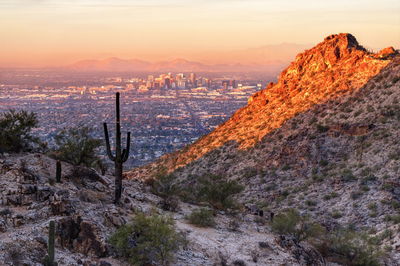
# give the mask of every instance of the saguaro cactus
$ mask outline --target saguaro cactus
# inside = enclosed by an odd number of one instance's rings
[[[116,133],[115,140],[116,138],[115,144],[116,146],[115,151],[115,155],[113,155],[111,150],[108,132],[107,123],[103,123],[106,144],[107,154],[110,160],[114,161],[115,169],[115,197],[114,202],[119,203],[121,197],[122,191],[122,181],[123,163],[126,162],[129,156],[130,144],[130,132],[127,133],[127,141],[125,149],[121,150],[121,139],[120,116],[120,94],[116,92]]]
[[[47,266],[56,266],[59,264],[53,260],[55,260],[55,223],[54,221],[50,221],[49,226],[48,248],[48,256],[47,254],[44,261],[44,265]]]
[[[61,163],[62,162],[58,161],[56,163],[56,181],[57,183],[61,183],[61,171],[62,173]]]

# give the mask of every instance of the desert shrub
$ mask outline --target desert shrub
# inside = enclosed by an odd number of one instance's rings
[[[176,196],[170,196],[172,197],[167,197],[162,199],[159,203],[159,205],[162,209],[166,211],[170,211],[175,212],[179,210],[179,198]]]
[[[171,197],[177,195],[179,191],[179,187],[176,181],[176,177],[174,175],[170,174],[168,175],[163,175],[157,176],[154,180],[152,184],[152,192],[157,195],[163,198],[166,198]]]
[[[319,124],[317,124],[316,127],[318,132],[320,133],[324,133],[328,131],[329,129],[329,127]]]
[[[309,238],[313,237],[314,238],[321,234],[325,230],[318,224],[310,221],[308,216],[301,216],[297,210],[293,209],[289,209],[275,216],[271,224],[272,230],[277,233],[283,235],[288,235],[294,237],[298,241],[302,241]]]
[[[369,203],[367,207],[368,207],[369,211],[370,210],[376,211],[378,206],[377,205],[375,202],[371,202],[373,203]]]
[[[353,200],[355,200],[359,198],[363,195],[363,192],[361,191],[352,191],[350,195]]]
[[[317,202],[312,200],[306,200],[305,203],[307,206],[316,206],[317,204]]]
[[[204,209],[206,208],[202,208],[200,209],[194,210],[188,217],[189,222],[194,225],[201,227],[211,227],[215,225],[214,217],[213,212],[212,210]]]
[[[197,190],[197,194],[199,199],[207,202],[212,206],[217,209],[229,209],[236,208],[237,204],[233,198],[233,195],[239,193],[244,189],[243,186],[232,180],[226,180],[224,177],[216,175],[204,175],[199,180],[199,185]]]
[[[170,217],[162,216],[155,214],[147,216],[141,213],[136,215],[132,223],[121,226],[110,238],[109,241],[116,250],[120,256],[125,258],[133,265],[168,265],[174,259],[174,254],[185,242],[181,234],[176,232],[173,219]]]
[[[338,197],[338,193],[336,192],[331,192],[331,193],[324,195],[323,198],[325,200],[330,200],[330,199]]]
[[[337,219],[341,218],[342,216],[343,218],[343,215],[340,211],[336,210],[334,210],[331,214],[332,218]]]
[[[342,181],[347,182],[353,181],[357,179],[356,178],[353,173],[350,169],[344,169],[342,172],[341,177]]]
[[[395,224],[399,224],[400,222],[400,215],[388,215],[385,217],[385,221],[390,222],[390,221],[394,223]]]
[[[371,266],[380,265],[379,260],[382,255],[382,253],[378,246],[370,243],[368,235],[362,232],[357,232],[351,229],[339,229],[325,235],[319,239],[321,241],[317,244],[315,244],[316,247],[322,255],[330,260],[330,261],[338,263],[342,265],[357,266]]]
[[[320,166],[325,167],[329,165],[329,161],[325,160],[322,160],[319,162]]]
[[[89,184],[90,183],[97,182],[101,181],[101,177],[99,175],[94,169],[85,167],[83,166],[74,166],[71,171],[67,176],[66,174],[66,178],[72,181],[75,185],[80,186],[88,186]],[[50,182],[55,182],[55,179],[51,179],[48,181],[53,180]]]
[[[74,165],[83,165],[89,167],[95,167],[99,165],[100,158],[97,156],[96,152],[97,148],[102,144],[101,140],[97,139],[91,137],[91,130],[87,127],[74,127],[60,132],[55,136],[55,140],[57,148],[50,153],[50,156],[56,159],[68,162]]]
[[[22,110],[22,111],[9,110],[9,111],[0,114],[0,152],[18,152],[31,149],[33,144],[40,144],[39,140],[31,135],[31,130],[38,125],[38,121],[35,113]]]
[[[153,193],[161,197],[162,201],[160,203],[162,209],[170,211],[177,211],[179,207],[179,199],[178,199],[180,191],[181,191],[179,186],[176,181],[176,177],[173,175],[165,175],[167,174],[156,176],[151,185]]]

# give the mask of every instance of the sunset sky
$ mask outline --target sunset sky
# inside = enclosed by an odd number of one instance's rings
[[[368,48],[379,49],[388,46],[400,47],[400,0],[336,0],[332,1],[308,0],[124,0],[0,0],[0,67],[64,65],[83,59],[98,59],[114,56],[124,58],[135,58],[153,61],[183,57],[187,59],[210,63],[228,62],[236,59],[230,58],[229,53],[243,54],[259,47],[284,43],[313,45],[323,40],[324,37],[332,33],[349,32],[356,36],[359,42]]]

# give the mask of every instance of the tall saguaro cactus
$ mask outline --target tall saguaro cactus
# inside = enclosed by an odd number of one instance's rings
[[[116,138],[115,144],[116,146],[115,151],[115,155],[113,155],[111,150],[108,132],[107,123],[103,123],[106,143],[107,154],[110,160],[114,161],[115,169],[115,196],[114,203],[119,203],[121,197],[122,191],[122,181],[123,163],[126,162],[129,156],[130,144],[130,132],[127,133],[127,141],[125,149],[121,150],[121,139],[120,116],[120,95],[117,91],[116,96],[116,134],[115,138]]]

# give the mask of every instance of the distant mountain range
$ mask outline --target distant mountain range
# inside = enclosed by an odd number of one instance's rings
[[[111,71],[116,72],[130,72],[147,71],[156,72],[160,71],[177,72],[182,71],[205,72],[236,72],[259,71],[270,73],[276,73],[282,69],[286,62],[281,62],[277,61],[266,64],[242,64],[238,63],[232,64],[206,64],[198,62],[186,60],[187,59],[176,59],[168,61],[162,61],[151,63],[151,62],[135,59],[124,59],[113,57],[99,60],[82,60],[66,67],[66,69],[76,71],[85,71],[92,72],[90,71],[109,72]]]
[[[98,59],[82,60],[66,66],[62,69],[73,71],[96,72],[138,72],[142,71],[157,72],[248,72],[262,72],[275,75],[279,73],[291,60],[295,55],[311,46],[306,44],[282,43],[283,44],[268,45],[246,49],[216,52],[193,54],[194,60],[188,60],[184,58],[179,58],[168,60],[152,61],[148,61],[137,59],[127,59],[116,57],[110,57],[103,59]]]

